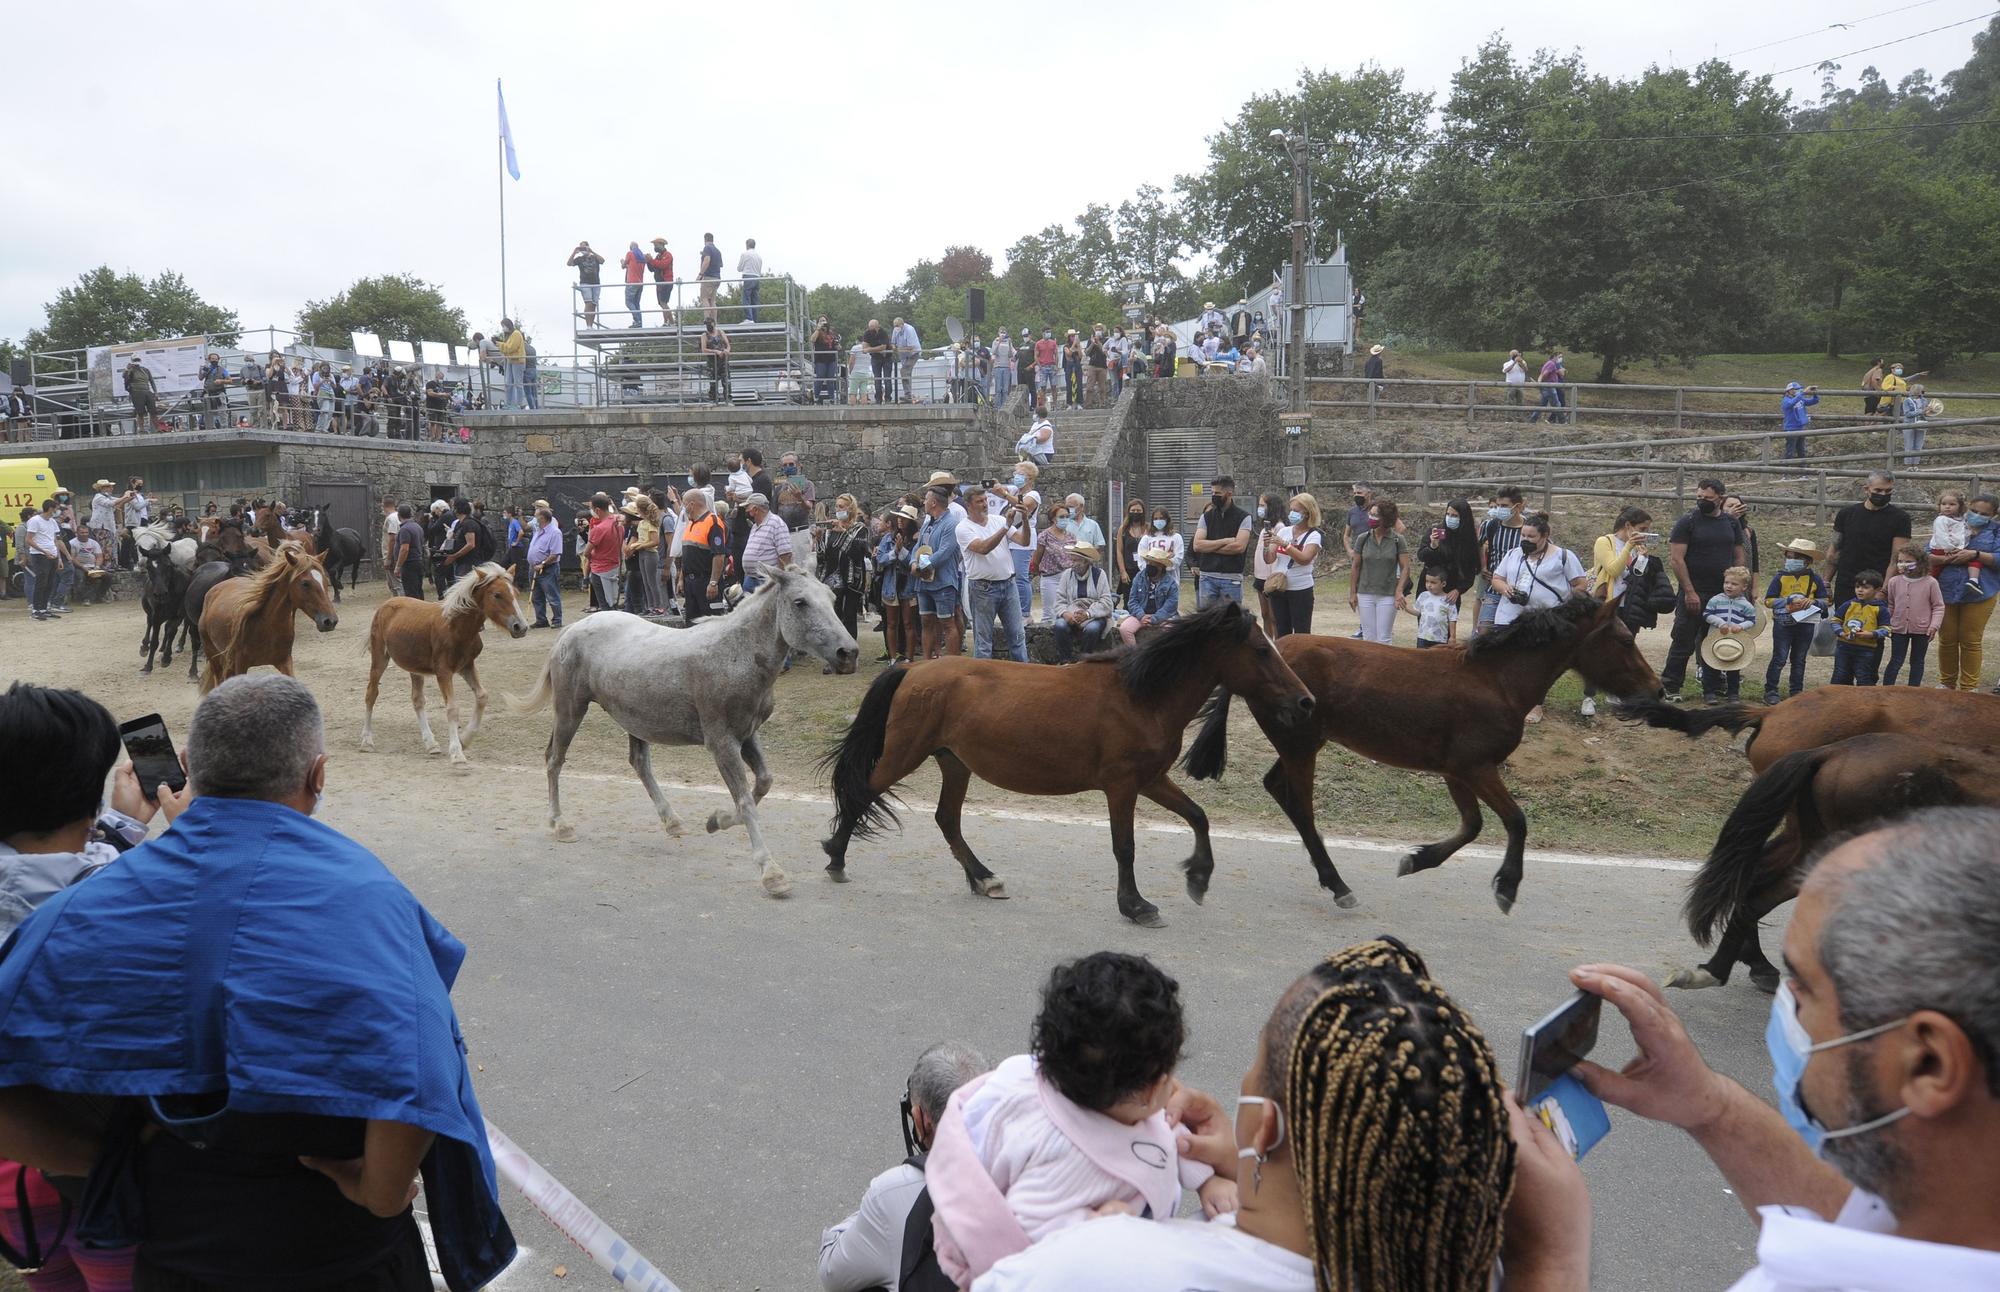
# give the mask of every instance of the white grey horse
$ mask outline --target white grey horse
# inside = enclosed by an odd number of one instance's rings
[[[621,612],[598,612],[558,638],[532,695],[508,698],[515,711],[530,712],[554,699],[555,718],[545,757],[549,790],[549,824],[559,842],[575,841],[576,832],[562,817],[558,784],[568,748],[593,700],[630,736],[629,761],[647,791],[669,836],[678,838],[684,827],[652,774],[650,744],[703,745],[710,752],[733,801],[733,811],[710,814],[709,833],[743,823],[767,893],[783,897],[792,883],[766,849],[754,812],[773,781],[755,734],[774,709],[773,689],[788,648],[810,652],[844,674],[855,672],[860,648],[836,618],[833,594],[807,572],[765,569],[766,582],[728,613],[679,630]]]
[[[197,538],[190,536],[179,536],[180,532],[171,522],[161,519],[133,529],[135,549],[142,556],[151,557],[165,551],[174,566],[185,574],[191,574],[195,565],[198,546]]]

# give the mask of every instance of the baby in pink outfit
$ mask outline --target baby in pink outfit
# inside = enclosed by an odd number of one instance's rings
[[[1045,989],[1027,1055],[1015,1056],[952,1095],[924,1168],[933,1203],[939,1267],[963,1288],[1001,1259],[1059,1230],[1115,1209],[1165,1220],[1177,1211],[1183,1187],[1197,1190],[1208,1217],[1236,1209],[1235,1184],[1176,1152],[1176,1131],[1165,1112],[1186,1031],[1174,980],[1144,958],[1104,951],[1057,967]]]

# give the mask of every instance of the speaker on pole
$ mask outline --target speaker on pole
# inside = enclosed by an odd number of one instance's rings
[[[967,292],[967,320],[973,323],[983,322],[985,317],[985,292],[983,288],[975,287],[968,287]]]
[[[31,359],[23,354],[12,357],[10,377],[12,384],[17,387],[27,387],[33,384]]]

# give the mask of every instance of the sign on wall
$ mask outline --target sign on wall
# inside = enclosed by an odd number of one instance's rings
[[[199,371],[208,350],[204,336],[178,339],[86,348],[90,395],[93,403],[110,403],[126,398],[121,374],[134,357],[153,375],[156,389],[162,396],[186,393],[200,388]]]

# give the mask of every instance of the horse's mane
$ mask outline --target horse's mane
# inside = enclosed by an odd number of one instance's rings
[[[469,614],[479,614],[476,598],[478,590],[494,577],[506,578],[506,571],[496,563],[487,562],[477,566],[470,572],[457,580],[439,603],[442,614],[447,619]]]
[[[1255,622],[1232,602],[1220,601],[1208,609],[1170,621],[1163,631],[1142,644],[1120,649],[1102,657],[1115,666],[1128,691],[1140,698],[1150,698],[1170,689],[1193,673],[1204,661],[1212,649],[1235,646],[1246,640]]]
[[[299,561],[309,560],[296,542],[286,542],[279,545],[277,557],[261,568],[246,577],[246,589],[241,602],[241,623],[247,622],[251,616],[266,608],[296,571],[294,557]]]
[[[1529,610],[1511,623],[1475,637],[1465,649],[1466,659],[1479,659],[1512,651],[1537,649],[1569,641],[1575,637],[1583,623],[1599,611],[1604,603],[1592,596],[1577,594],[1554,606]]]

